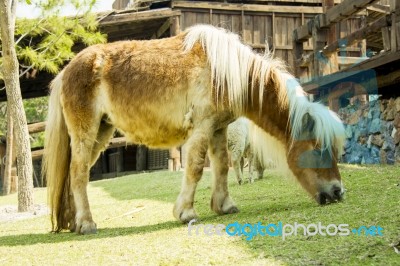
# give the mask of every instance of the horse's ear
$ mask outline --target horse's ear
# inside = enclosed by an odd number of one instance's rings
[[[305,113],[302,119],[303,132],[307,132],[311,134],[314,132],[315,121],[312,116],[308,113]]]

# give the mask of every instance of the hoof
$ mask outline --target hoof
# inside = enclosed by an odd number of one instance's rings
[[[222,215],[223,214],[231,214],[239,212],[239,210],[236,206],[232,199],[228,196],[223,197],[223,194],[221,194],[215,193],[212,198],[211,201],[211,209],[218,214]]]
[[[83,235],[92,234],[96,234],[97,232],[97,224],[92,221],[83,221],[81,225],[77,225],[76,228],[76,232],[79,234],[85,234]]]
[[[173,210],[173,214],[175,218],[183,223],[187,223],[189,222],[193,219],[197,219],[198,216],[197,215],[194,209],[195,208],[179,208],[176,203]]]
[[[241,211],[235,206],[230,207],[228,210],[227,210],[223,213],[225,214],[231,214],[238,213]]]
[[[195,209],[186,209],[188,210],[183,210],[180,212],[179,213],[179,217],[178,215],[174,216],[183,223],[187,223],[194,219],[197,219],[198,217],[194,210]]]
[[[238,180],[238,184],[241,185],[242,185],[243,180],[242,182],[242,180]]]

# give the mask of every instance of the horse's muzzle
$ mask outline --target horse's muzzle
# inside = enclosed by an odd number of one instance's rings
[[[330,203],[337,202],[342,200],[344,195],[344,191],[340,186],[334,185],[327,191],[323,191],[317,194],[316,196],[316,200],[320,205],[324,205],[328,203]]]

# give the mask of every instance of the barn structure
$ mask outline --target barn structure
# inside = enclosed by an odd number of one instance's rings
[[[257,51],[262,53],[266,47],[288,63],[290,69],[299,78],[310,97],[327,103],[330,108],[340,113],[346,124],[348,140],[343,161],[359,163],[395,163],[397,156],[400,162],[400,149],[398,145],[400,138],[400,103],[396,89],[400,76],[399,63],[400,57],[399,0],[287,0],[211,1],[115,0],[112,11],[98,14],[100,22],[100,30],[108,35],[108,41],[135,39],[139,40],[161,38],[175,35],[193,25],[201,23],[210,24],[228,29],[239,34],[244,42]],[[110,144],[110,148],[103,154],[92,170],[92,178],[96,179],[133,171],[164,169],[176,169],[185,162],[184,147],[167,150],[150,150],[143,146],[126,145],[122,136],[117,136]],[[35,78],[21,77],[22,94],[24,98],[40,97],[48,94],[48,85],[53,76],[47,73],[38,73]],[[33,151],[34,160],[40,162],[41,151]],[[0,94],[0,101],[6,100],[4,89]],[[0,148],[0,157],[4,158],[4,143]],[[44,129],[44,123],[38,127]]]

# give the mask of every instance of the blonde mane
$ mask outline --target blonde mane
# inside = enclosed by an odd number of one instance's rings
[[[341,154],[344,138],[344,128],[340,120],[336,115],[321,104],[308,101],[305,93],[296,79],[290,74],[282,61],[274,58],[268,53],[264,56],[254,53],[252,49],[241,42],[239,36],[224,29],[206,25],[197,25],[190,28],[185,32],[184,47],[185,52],[190,51],[197,42],[201,44],[209,62],[212,75],[211,79],[217,92],[217,101],[221,101],[221,97],[226,93],[228,97],[230,108],[238,115],[242,114],[245,109],[249,93],[258,90],[260,107],[263,103],[264,89],[268,82],[272,80],[277,87],[278,99],[278,105],[282,108],[289,106],[290,132],[293,141],[297,140],[303,130],[302,125],[304,115],[308,114],[314,119],[315,123],[313,134],[318,142],[322,150],[331,150],[332,145]],[[249,87],[248,80],[253,80]]]
[[[227,91],[230,106],[234,112],[240,114],[246,106],[249,91],[259,90],[259,104],[262,104],[264,89],[266,82],[272,78],[271,70],[278,69],[285,70],[285,68],[281,61],[273,59],[270,54],[262,56],[253,52],[251,48],[245,45],[240,41],[239,36],[224,29],[215,27],[208,25],[197,25],[188,29],[184,41],[184,48],[186,52],[192,49],[195,43],[199,42],[202,46],[207,56],[211,71],[211,79],[215,88],[217,88],[217,100],[221,100],[220,98]],[[248,85],[249,77],[253,81],[250,87]],[[278,97],[284,102],[284,97]],[[254,81],[258,81],[258,88],[256,84]],[[282,92],[282,96],[286,95]]]

